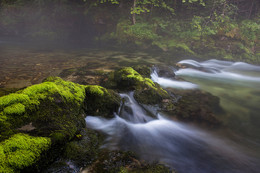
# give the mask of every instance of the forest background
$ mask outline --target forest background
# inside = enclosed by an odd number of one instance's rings
[[[199,58],[212,58],[241,61],[260,64],[260,48],[259,44],[260,30],[260,2],[257,0],[0,0],[0,39],[18,39],[26,41],[46,43],[63,43],[88,47],[109,48],[115,48],[131,50],[156,51],[166,53],[176,56]]]

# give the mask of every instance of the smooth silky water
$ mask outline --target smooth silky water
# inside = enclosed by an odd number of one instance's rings
[[[126,100],[125,103],[115,115],[115,118],[109,120],[97,117],[87,116],[86,121],[88,127],[101,131],[107,134],[107,139],[103,147],[135,151],[141,158],[152,161],[158,161],[167,165],[180,172],[259,172],[260,154],[260,133],[259,129],[260,123],[259,117],[260,107],[260,67],[243,63],[236,63],[224,61],[212,60],[201,62],[197,62],[193,60],[183,60],[178,63],[186,67],[186,68],[175,71],[176,75],[175,80],[160,77],[154,72],[151,77],[163,87],[170,87],[185,90],[198,89],[212,93],[220,98],[220,103],[225,112],[218,117],[224,122],[223,130],[210,130],[194,125],[177,122],[167,118],[167,115],[155,114],[151,116],[151,112],[144,110],[133,98],[132,93],[125,93],[120,95]],[[163,56],[163,55],[140,52],[127,52],[115,50],[83,49],[79,48],[75,49],[54,49],[52,45],[48,47],[34,46],[16,43],[18,44],[0,42],[0,70],[1,74],[0,79],[0,87],[13,88],[20,88],[28,86],[32,84],[41,82],[41,80],[50,75],[57,75],[64,69],[88,66],[94,70],[112,70],[121,66],[128,66],[140,64],[160,64],[173,65],[179,60]]]
[[[147,111],[140,107],[133,97],[133,93],[125,94],[120,95],[126,100],[124,106],[121,107],[119,113],[115,114],[115,118],[109,120],[98,117],[87,116],[86,120],[87,126],[93,129],[101,131],[107,135],[107,140],[103,147],[111,149],[120,149],[133,151],[139,155],[143,159],[151,161],[158,161],[165,164],[181,173],[190,172],[200,173],[203,172],[240,172],[259,172],[260,167],[259,148],[259,127],[260,123],[259,119],[260,105],[260,67],[244,63],[236,63],[224,61],[211,60],[200,63],[192,60],[184,60],[177,63],[189,67],[175,71],[175,75],[176,80],[159,77],[155,70],[151,75],[152,80],[158,83],[163,87],[170,87],[185,90],[189,90],[198,89],[212,93],[220,98],[220,104],[224,110],[224,113],[218,117],[224,122],[223,130],[209,130],[203,129],[194,125],[181,123],[168,118],[158,113],[152,119]],[[187,81],[178,80],[181,78]]]

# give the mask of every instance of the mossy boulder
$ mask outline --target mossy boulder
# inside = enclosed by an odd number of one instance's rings
[[[78,167],[84,167],[94,162],[97,158],[101,149],[100,148],[103,143],[104,137],[103,135],[98,132],[95,131],[90,129],[84,128],[79,135],[81,136],[81,138],[77,137],[72,141],[66,144],[65,148],[65,152],[63,153],[63,157],[68,160],[73,160],[75,164],[76,163]]]
[[[74,139],[66,144],[65,147],[64,151],[57,160],[48,166],[43,172],[80,172],[80,169],[89,166],[95,162],[98,158],[99,154],[102,150],[101,145],[103,144],[104,136],[100,133],[90,129],[84,128],[83,128],[80,133],[77,134]]]
[[[51,139],[47,137],[36,137],[30,136],[26,134],[19,133],[14,135],[8,139],[0,143],[0,172],[11,173],[19,172],[24,169],[31,166],[37,162],[38,162],[41,157],[42,154],[48,150],[51,146]]]
[[[152,72],[151,68],[145,65],[138,65],[131,67],[141,75],[146,78],[150,78]]]
[[[135,89],[135,90],[144,88],[145,87],[154,87],[154,83],[149,78],[145,78],[136,71],[131,67],[124,67],[114,72],[114,80],[116,83],[118,88],[121,89],[127,89],[131,90]]]
[[[101,116],[109,118],[113,117],[113,113],[117,111],[120,105],[121,99],[119,95],[115,92],[112,90],[106,89],[103,87],[95,85],[89,85],[85,87],[86,89],[86,101],[87,99],[86,106],[86,113],[90,115],[99,116]]]
[[[131,67],[125,67],[118,70],[111,74],[107,82],[109,85],[107,86],[113,86],[111,87],[116,88],[124,92],[128,91],[135,90],[134,96],[137,101],[142,104],[159,104],[163,99],[170,98],[169,94],[156,83],[155,83],[149,78],[144,77],[141,75]]]
[[[85,86],[65,81],[56,77],[48,77],[43,83],[31,86],[27,88],[11,94],[1,97],[0,98],[0,139],[4,145],[13,134],[17,138],[16,134],[20,132],[29,134],[37,137],[45,137],[45,139],[51,140],[51,149],[53,153],[48,159],[50,161],[56,157],[62,149],[65,143],[73,138],[78,131],[85,126],[85,116],[83,109],[85,98]],[[12,169],[23,170],[32,165],[27,163],[27,159],[24,155],[28,155],[34,159],[29,162],[34,164],[36,159],[31,152],[22,151],[19,162],[22,166],[18,167],[8,164]],[[29,146],[34,144],[37,149],[41,145],[33,141],[30,136],[23,136],[21,133],[18,137],[22,136],[21,141],[26,141]],[[14,142],[18,143],[11,138]]]
[[[43,82],[43,83],[31,86],[23,90],[1,97],[0,98],[0,136],[0,140],[4,139],[17,132],[17,128],[21,127],[31,122],[34,127],[35,127],[34,134],[41,136],[53,136],[53,138],[59,137],[64,138],[71,139],[77,130],[84,125],[84,117],[80,113],[85,97],[85,89],[83,86],[70,82],[63,81],[62,79],[54,77],[50,77]]]

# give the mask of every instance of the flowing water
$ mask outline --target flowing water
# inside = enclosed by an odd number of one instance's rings
[[[133,93],[125,94],[120,94],[126,100],[124,105],[120,109],[119,114],[116,114],[114,119],[109,120],[98,117],[87,116],[86,121],[88,127],[101,131],[108,136],[104,147],[112,149],[117,149],[130,150],[138,153],[141,158],[151,161],[158,161],[165,164],[179,172],[196,172],[194,173],[209,172],[236,172],[240,173],[249,172],[258,172],[260,168],[259,148],[260,146],[259,139],[259,114],[260,110],[259,106],[260,100],[260,67],[244,63],[236,63],[224,61],[211,60],[200,63],[192,60],[184,60],[177,63],[189,68],[182,69],[175,71],[175,80],[163,77],[159,77],[155,70],[151,76],[152,80],[158,83],[163,87],[170,87],[180,89],[199,89],[210,92],[220,98],[220,103],[225,111],[224,115],[219,117],[225,124],[227,129],[231,129],[231,133],[227,133],[228,130],[223,133],[204,129],[188,124],[185,124],[168,119],[158,113],[152,119],[147,111],[140,107],[133,97]],[[188,81],[178,80],[181,78]]]
[[[224,123],[223,130],[216,131],[174,121],[159,113],[152,113],[146,110],[135,101],[133,97],[133,93],[125,93],[120,95],[126,100],[119,111],[115,114],[115,118],[110,120],[97,117],[87,116],[86,120],[88,127],[101,131],[108,135],[104,147],[115,149],[132,150],[139,154],[140,157],[151,161],[159,161],[180,172],[211,172],[259,172],[260,168],[260,97],[260,67],[244,63],[213,60],[199,62],[192,60],[183,60],[179,62],[179,66],[186,67],[175,71],[176,76],[169,79],[165,77],[157,75],[156,71],[151,75],[152,79],[163,87],[170,87],[185,90],[194,90],[199,89],[203,91],[207,91],[220,98],[220,104],[224,111],[219,117]],[[53,49],[51,44],[49,47],[43,46],[28,47],[23,44],[18,44],[0,42],[0,87],[13,88],[21,88],[32,84],[41,82],[41,80],[50,75],[57,75],[64,69],[75,68],[86,66],[94,70],[105,70],[109,71],[121,66],[128,66],[140,64],[152,65],[153,64],[159,64],[174,65],[178,60],[161,55],[141,52],[127,52],[115,50],[81,49]]]

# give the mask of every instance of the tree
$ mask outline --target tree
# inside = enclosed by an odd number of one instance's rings
[[[119,5],[122,3],[123,3],[130,4],[128,8],[129,8],[129,11],[132,17],[131,19],[133,26],[136,22],[136,15],[139,15],[143,13],[148,13],[152,11],[150,10],[156,7],[157,8],[162,8],[167,10],[174,14],[174,9],[168,4],[172,1],[162,0],[128,0],[128,2],[126,3],[125,1],[127,0],[97,0],[92,4],[96,5],[105,3],[109,3]],[[87,2],[87,0],[82,0],[87,3],[91,3],[89,1]]]

